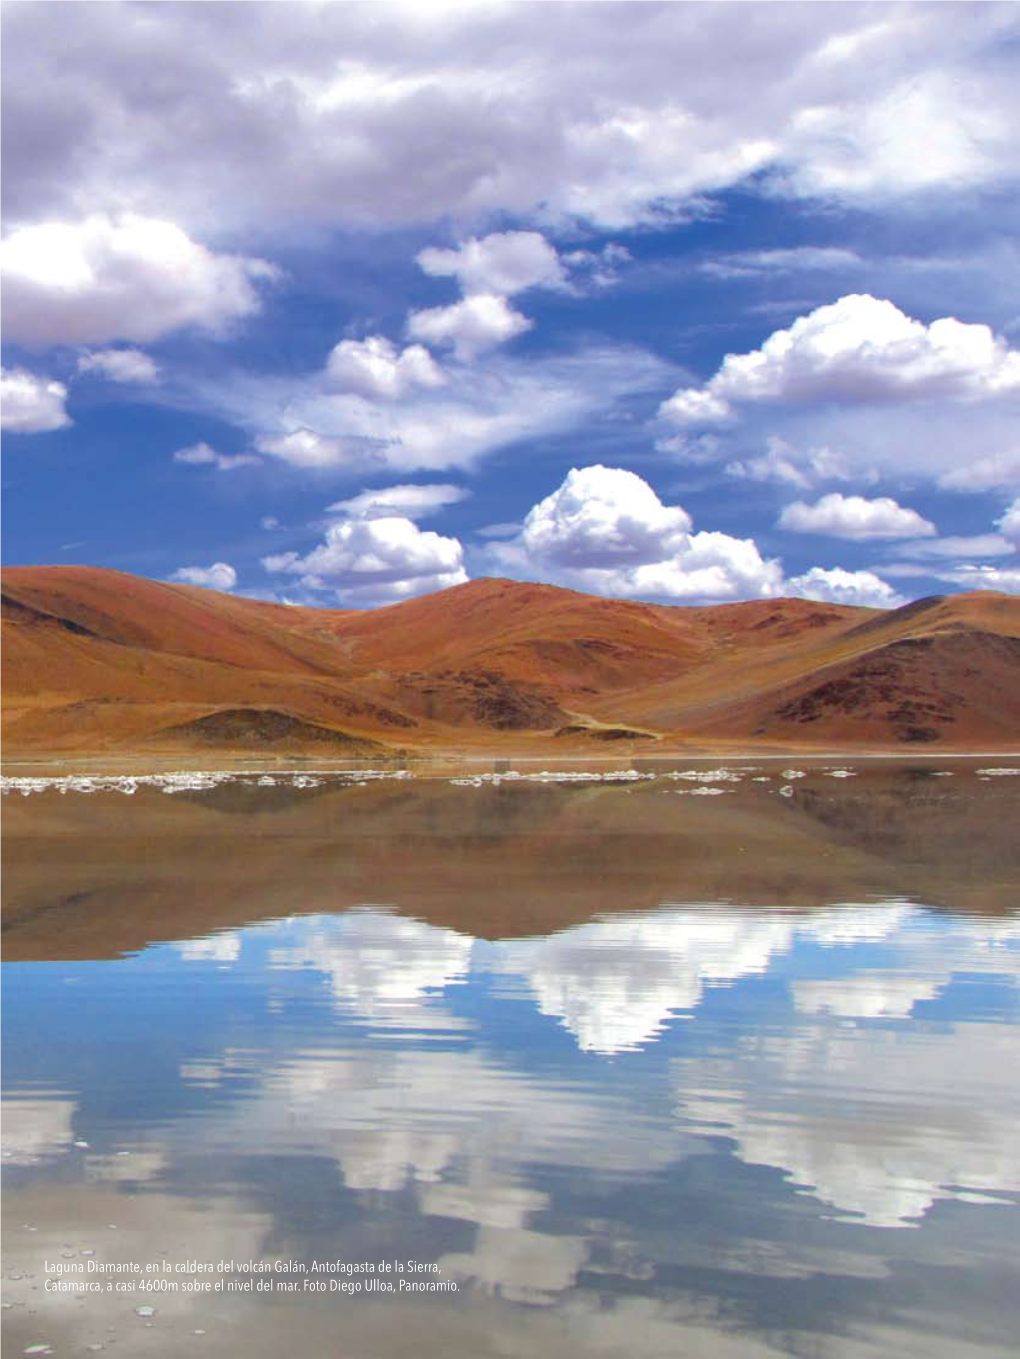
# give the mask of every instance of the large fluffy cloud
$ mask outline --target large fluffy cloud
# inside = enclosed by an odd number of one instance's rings
[[[679,425],[717,423],[734,418],[741,403],[828,403],[848,405],[928,398],[971,401],[1020,391],[1020,354],[983,324],[966,324],[948,316],[926,325],[905,315],[890,301],[853,293],[797,319],[790,328],[774,331],[757,351],[727,355],[717,373],[704,388],[683,388],[661,406],[661,415]]]
[[[64,384],[19,368],[0,371],[0,427],[13,433],[32,433],[56,430],[72,424],[64,408],[68,390]]]
[[[373,399],[399,399],[417,389],[435,388],[444,385],[446,378],[427,350],[422,345],[411,345],[398,352],[392,342],[381,336],[373,336],[361,341],[342,340],[332,350],[326,365],[327,381],[335,388]]]
[[[534,286],[563,287],[566,280],[557,252],[540,233],[532,231],[510,231],[490,234],[483,238],[471,238],[455,249],[427,248],[416,257],[420,266],[427,274],[455,276],[466,294],[494,294],[507,296]]]
[[[283,217],[373,223],[544,211],[612,225],[652,221],[701,195],[763,171],[778,192],[875,200],[924,190],[998,184],[1015,173],[1016,88],[1007,61],[996,59],[1014,21],[1010,6],[886,7],[880,20],[862,6],[744,7],[736,41],[728,6],[652,5],[544,6],[538,23],[529,5],[426,7],[295,4],[262,6],[257,24],[243,6],[114,5],[15,5],[6,12],[5,126],[15,133],[6,156],[6,204],[23,222],[80,213],[83,205],[114,204],[200,226],[209,219],[234,227]],[[733,91],[751,86],[754,99],[734,99]]]
[[[525,520],[520,540],[527,552],[548,565],[578,568],[605,568],[639,565],[668,558],[687,548],[692,519],[682,507],[665,507],[651,486],[633,472],[597,465],[571,470],[559,488],[532,508]]]
[[[936,533],[935,526],[910,508],[900,506],[894,499],[883,497],[869,500],[857,495],[845,496],[840,493],[831,493],[821,497],[813,506],[799,500],[785,507],[778,521],[781,527],[798,532],[824,535],[860,541],[884,539],[901,539],[932,536]]]
[[[232,591],[237,583],[237,573],[231,565],[223,562],[217,562],[207,567],[192,566],[179,568],[168,579],[222,591]]]
[[[787,585],[789,593],[804,598],[841,604],[878,608],[892,608],[903,604],[907,601],[874,572],[867,570],[850,571],[839,567],[829,569],[813,567],[806,572],[788,580]]]
[[[895,607],[905,600],[873,571],[816,567],[786,579],[779,560],[764,558],[755,542],[716,531],[692,532],[691,516],[680,506],[665,506],[650,485],[630,470],[596,465],[570,471],[560,486],[531,509],[518,532],[506,541],[491,543],[484,552],[497,569],[613,597],[711,602],[792,595],[876,607]]]
[[[220,333],[230,322],[259,310],[259,299],[253,282],[274,276],[275,269],[264,261],[211,252],[170,221],[127,213],[114,217],[96,212],[81,220],[27,225],[11,232],[0,245],[0,269],[3,285],[3,322],[6,340],[34,345],[103,343],[114,339],[150,341],[184,326],[194,326]]]
[[[503,296],[487,293],[472,294],[455,304],[413,312],[408,319],[407,330],[410,336],[433,344],[452,346],[458,357],[468,360],[530,329],[533,323],[511,306]]]
[[[302,585],[309,590],[334,590],[341,601],[355,605],[370,605],[391,602],[466,582],[461,544],[455,539],[419,529],[415,523],[403,516],[392,515],[383,518],[346,520],[329,526],[324,541],[304,556],[291,552],[263,558],[263,564],[268,571],[299,577]]]
[[[488,549],[498,563],[533,574],[539,572],[560,583],[612,596],[689,599],[726,599],[775,596],[781,592],[782,573],[778,562],[763,559],[754,543],[717,532],[691,533],[691,518],[681,506],[664,506],[653,489],[641,477],[625,469],[596,465],[570,471],[561,486],[531,509],[517,538]]]

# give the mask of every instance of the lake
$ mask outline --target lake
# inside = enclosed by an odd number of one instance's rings
[[[573,1356],[704,1359],[1015,1356],[1020,1326],[1020,851],[1020,771],[1003,758],[913,760],[769,760],[484,766],[416,771],[301,767],[93,777],[59,771],[5,780],[3,1044],[4,1334],[11,1353],[322,1355],[367,1359]]]

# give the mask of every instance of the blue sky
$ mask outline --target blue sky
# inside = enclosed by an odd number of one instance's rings
[[[626,598],[698,603],[793,594],[877,606],[968,587],[1020,591],[1020,287],[1016,148],[1018,12],[1011,4],[459,4],[455,5],[25,3],[5,9],[3,298],[5,562],[89,563],[299,603],[373,607],[484,575],[510,575]]]

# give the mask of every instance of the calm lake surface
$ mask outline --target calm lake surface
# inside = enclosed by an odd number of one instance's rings
[[[534,766],[458,778],[300,771],[6,785],[3,997],[4,1353],[216,1354],[387,1359],[576,1356],[701,1359],[1015,1356],[1020,1328],[1020,863],[1020,772],[1006,760],[932,760],[911,763],[808,761],[574,766],[568,779],[540,778]]]

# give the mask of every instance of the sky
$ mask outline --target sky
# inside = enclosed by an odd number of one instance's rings
[[[90,564],[272,600],[329,607],[376,607],[487,575],[536,580],[618,598],[693,604],[789,596],[889,608],[921,596],[978,588],[1020,593],[1020,156],[1020,8],[1010,3],[306,3],[14,0],[3,8],[3,293],[4,562]]]

